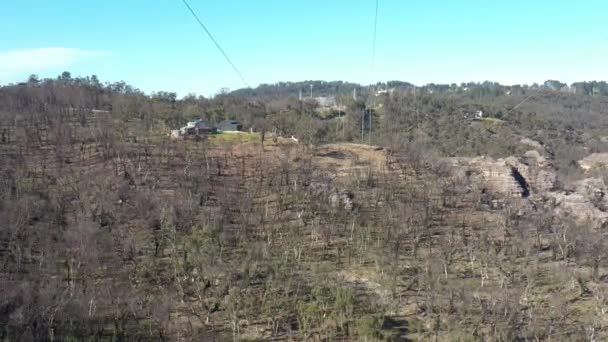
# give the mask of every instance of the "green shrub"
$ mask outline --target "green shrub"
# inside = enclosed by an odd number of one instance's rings
[[[367,315],[360,318],[356,321],[356,331],[358,336],[367,339],[378,339],[382,337],[382,329],[384,318],[380,315]]]

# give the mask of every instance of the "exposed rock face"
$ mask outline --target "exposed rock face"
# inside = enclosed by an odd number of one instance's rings
[[[522,144],[527,145],[540,150],[541,149],[544,147],[537,141],[533,140],[529,138],[524,138],[520,140],[521,145]]]
[[[608,196],[606,195],[608,191],[607,187],[603,179],[599,178],[589,178],[576,182],[576,192],[581,194],[589,201],[599,209],[603,211],[608,211]]]
[[[533,150],[526,152],[521,160],[514,157],[509,157],[504,160],[510,166],[517,169],[520,174],[524,177],[530,186],[532,192],[539,193],[549,191],[555,187],[556,180],[556,176],[549,163],[538,151]]]
[[[602,168],[608,167],[608,153],[594,153],[589,155],[578,162],[579,166],[586,172],[593,169]]]
[[[521,161],[514,157],[510,157],[503,159],[495,159],[486,157],[466,158],[458,158],[452,159],[453,166],[465,168],[467,176],[474,182],[479,182],[492,192],[510,197],[526,197],[532,194],[548,191],[554,187],[556,179],[555,174],[549,169],[547,161],[536,151],[529,151]]]
[[[548,165],[546,158],[545,158],[536,150],[531,150],[524,153],[523,159],[525,164],[529,165],[531,164],[535,165],[539,167],[544,167]]]
[[[452,160],[454,167],[463,168],[466,175],[470,182],[482,185],[484,194],[487,191],[509,197],[521,197],[523,190],[512,176],[512,168],[502,159],[496,160],[486,157],[477,157],[475,158],[456,158]]]
[[[589,224],[596,228],[608,223],[608,188],[602,179],[596,178],[590,178],[582,180],[576,183],[576,191],[572,193],[554,191],[556,180],[556,175],[550,164],[538,151],[533,150],[525,153],[521,159],[510,157],[502,159],[494,159],[486,157],[468,158],[457,158],[451,159],[453,166],[463,169],[470,183],[482,189],[482,193],[486,194],[490,193],[495,198],[526,198],[531,195],[531,203],[539,200],[550,204],[557,216],[564,217],[569,217],[579,224]]]
[[[521,189],[521,193],[522,197],[528,197],[530,194],[530,186],[527,181],[525,177],[521,174],[517,168],[512,166],[511,169],[511,175],[515,180],[517,182]]]
[[[571,217],[579,224],[589,224],[593,227],[596,228],[601,226],[608,222],[608,213],[602,211],[597,207],[588,199],[583,194],[577,193],[549,192],[546,196],[553,202],[554,212],[559,216],[567,216]]]

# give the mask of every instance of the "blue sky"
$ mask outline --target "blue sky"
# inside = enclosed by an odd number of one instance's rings
[[[501,0],[380,0],[374,81],[401,80],[417,84],[462,82],[491,80],[507,84],[540,82],[553,77],[567,82],[608,79],[607,54],[608,27],[605,23],[608,12],[608,0]],[[214,94],[220,87],[239,88],[244,85],[179,0],[20,0],[0,2],[0,84],[22,80],[32,73],[52,78],[65,69],[75,75],[98,75],[102,81],[125,81],[147,92],[155,90],[177,91],[180,96],[191,92],[207,95]],[[251,85],[312,79],[353,81],[368,84],[372,79],[371,65],[374,0],[189,0],[191,5],[214,35]]]

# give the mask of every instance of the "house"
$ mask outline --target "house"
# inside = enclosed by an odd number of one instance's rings
[[[383,89],[376,91],[375,96],[379,96],[382,95],[387,94],[390,92],[386,89]]]
[[[473,118],[475,120],[480,120],[485,117],[484,112],[480,110],[478,110],[473,114],[466,112],[464,116],[465,119],[469,119]]]
[[[187,123],[187,125],[176,130],[172,130],[170,136],[175,139],[180,138],[184,138],[190,136],[194,136],[212,134],[216,132],[216,129],[203,120],[201,119],[197,119]]]
[[[215,133],[215,128],[203,120],[201,119],[197,119],[187,123],[185,133],[189,135],[195,135],[210,134]]]
[[[189,129],[193,129],[196,134],[214,133],[215,132],[215,128],[208,124],[208,123],[201,119],[197,119],[187,123],[186,127]]]
[[[224,120],[219,123],[218,123],[216,128],[218,132],[237,132],[242,130],[242,124],[239,122],[235,120]]]

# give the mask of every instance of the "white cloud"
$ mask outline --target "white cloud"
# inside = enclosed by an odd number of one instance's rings
[[[7,78],[12,76],[26,73],[31,74],[53,69],[66,68],[85,59],[105,55],[105,52],[85,50],[76,48],[50,47],[48,48],[42,48],[0,51],[0,79]]]

